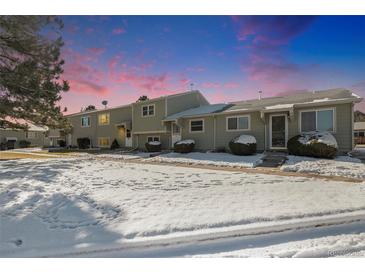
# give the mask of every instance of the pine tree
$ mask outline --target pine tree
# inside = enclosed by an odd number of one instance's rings
[[[52,128],[63,127],[68,127],[67,120],[64,118],[58,103],[61,98],[61,93],[69,90],[68,82],[62,79],[64,61],[60,56],[60,51],[63,44],[62,38],[60,34],[63,24],[59,18],[54,16],[0,16],[0,121],[4,126],[14,128],[21,128],[25,126],[17,121],[22,120],[27,121],[37,124],[46,125]]]

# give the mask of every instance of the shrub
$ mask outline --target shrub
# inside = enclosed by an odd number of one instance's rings
[[[26,140],[20,140],[19,143],[19,147],[22,148],[28,148],[31,144],[31,142]]]
[[[117,140],[115,138],[111,145],[110,149],[113,150],[120,148],[120,146]]]
[[[77,140],[78,148],[81,149],[85,149],[90,148],[90,143],[91,145],[90,139],[86,137],[82,138],[78,138]]]
[[[229,147],[232,154],[239,155],[251,155],[256,153],[256,138],[250,135],[242,135],[235,138],[229,142]]]
[[[301,156],[305,156],[321,158],[330,158],[330,159],[335,157],[337,153],[337,143],[334,137],[330,133],[326,132],[310,132],[299,135],[295,136],[288,140],[287,147],[290,154]]]
[[[66,147],[66,143],[65,140],[58,140],[57,142],[60,147]]]
[[[175,142],[174,145],[174,151],[178,153],[188,153],[192,152],[195,146],[195,141],[193,140],[180,140],[182,141]]]
[[[151,142],[147,142],[145,145],[147,151],[150,152],[160,152],[161,150],[161,143],[157,141],[153,141]]]
[[[6,146],[7,148],[6,143],[2,142],[1,142],[0,145],[0,150],[6,150]]]

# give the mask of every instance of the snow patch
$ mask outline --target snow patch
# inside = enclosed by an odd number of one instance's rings
[[[161,145],[161,142],[157,141],[151,141],[147,143],[150,145],[157,145],[155,146]]]
[[[280,169],[283,171],[295,172],[304,173],[310,173],[323,175],[330,176],[341,176],[351,178],[360,179],[365,181],[365,164],[361,163],[361,160],[347,156],[339,156],[334,159],[322,159],[300,156],[296,156],[290,155],[286,157],[289,158],[284,165]]]
[[[311,132],[303,133],[302,132],[301,137],[297,140],[301,143],[305,145],[310,145],[315,142],[322,143],[333,147],[338,148],[337,142],[334,136],[328,132],[325,132],[313,131]]]
[[[256,144],[256,140],[254,136],[250,135],[241,135],[239,136],[234,139],[233,140],[234,143],[247,144]]]
[[[189,144],[187,145],[191,144],[195,144],[195,141],[190,139],[186,139],[188,140],[183,140],[176,142],[177,145],[184,144]]]

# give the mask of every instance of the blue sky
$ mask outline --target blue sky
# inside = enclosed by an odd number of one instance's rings
[[[102,100],[108,100],[110,106],[125,104],[135,101],[141,94],[153,97],[187,91],[192,83],[213,103],[256,98],[258,90],[262,90],[264,97],[301,90],[316,90],[339,87],[351,88],[365,98],[365,16],[172,16],[63,16],[65,26],[62,34],[65,44],[62,54],[66,62],[65,69],[65,78],[71,83],[71,90],[63,96],[62,105],[67,106],[70,112],[78,111],[80,107],[90,104],[100,106]],[[365,110],[365,104],[361,103],[357,108]]]

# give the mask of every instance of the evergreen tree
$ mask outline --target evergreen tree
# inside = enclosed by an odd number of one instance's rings
[[[68,127],[67,120],[64,118],[58,103],[61,98],[61,93],[69,90],[68,82],[61,79],[63,71],[62,67],[64,63],[60,56],[60,51],[63,44],[60,32],[63,26],[62,22],[58,17],[50,16],[0,16],[0,120],[5,126],[13,128],[23,128],[22,124],[17,121],[24,120],[37,124],[46,125],[52,128],[63,127]]]

